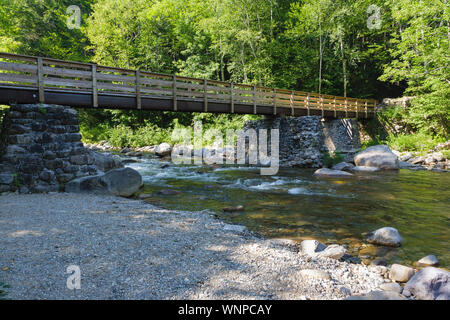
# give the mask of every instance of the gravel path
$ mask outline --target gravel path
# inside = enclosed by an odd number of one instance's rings
[[[7,290],[7,299],[343,299],[352,294],[365,293],[378,287],[385,279],[375,270],[359,265],[328,259],[311,258],[297,253],[296,246],[287,241],[262,239],[245,231],[231,230],[230,226],[214,218],[206,212],[175,211],[162,209],[141,201],[115,197],[56,193],[23,195],[10,194],[0,196],[0,281],[10,286]],[[78,265],[81,271],[81,290],[69,290],[66,285],[67,277],[66,268],[70,265]],[[325,272],[301,271],[305,269],[321,270]]]

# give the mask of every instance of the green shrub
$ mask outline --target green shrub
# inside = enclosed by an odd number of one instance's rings
[[[336,152],[330,152],[323,154],[322,158],[323,166],[326,167],[331,167],[338,163],[343,162],[345,158],[344,157],[339,151],[334,151]]]
[[[445,140],[442,138],[435,137],[425,132],[419,132],[413,134],[389,135],[389,136],[386,142],[392,149],[400,151],[426,151],[434,148],[436,144]]]

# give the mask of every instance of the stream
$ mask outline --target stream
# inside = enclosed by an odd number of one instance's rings
[[[350,254],[369,261],[377,257],[391,263],[399,263],[410,265],[426,255],[433,254],[439,259],[441,267],[448,268],[450,264],[449,244],[450,209],[449,174],[426,171],[412,171],[403,169],[398,171],[361,174],[348,178],[319,179],[313,176],[314,169],[281,169],[276,176],[261,176],[259,168],[242,166],[216,166],[178,165],[152,157],[145,156],[125,165],[140,172],[144,181],[143,193],[152,194],[146,201],[165,208],[192,211],[210,210],[226,221],[247,226],[249,230],[260,233],[269,238],[286,238],[295,240],[316,239],[326,244],[337,243],[346,245]],[[399,249],[371,245],[365,242],[363,234],[385,226],[397,228],[405,241]],[[233,212],[222,212],[224,207],[243,205],[245,210]],[[171,190],[175,194],[163,195],[160,190]]]

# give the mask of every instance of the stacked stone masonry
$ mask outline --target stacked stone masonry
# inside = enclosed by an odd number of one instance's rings
[[[94,159],[88,150],[83,145],[79,131],[77,112],[72,108],[56,105],[35,104],[31,105],[12,105],[3,120],[0,161],[0,192],[17,191],[22,193],[35,192],[48,192],[61,190],[66,182],[78,177],[97,174],[98,170],[94,163]]]
[[[268,129],[268,134],[270,134],[270,129],[279,129],[280,138],[279,145],[280,165],[287,167],[296,167],[319,168],[323,166],[322,159],[324,154],[330,152],[338,152],[342,153],[346,161],[352,161],[354,155],[361,147],[360,143],[359,132],[356,119],[328,119],[324,120],[318,116],[301,116],[303,117],[275,118],[268,118],[256,121],[250,121],[245,124],[245,129]]]

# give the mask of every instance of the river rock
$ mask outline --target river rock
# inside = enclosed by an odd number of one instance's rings
[[[398,283],[394,282],[390,282],[388,283],[384,283],[380,285],[380,289],[384,291],[392,291],[400,294],[402,292],[402,288]]]
[[[179,191],[168,189],[163,189],[158,192],[158,194],[165,195],[176,195],[182,193]]]
[[[439,263],[438,259],[433,255],[429,255],[421,259],[417,262],[417,266],[424,267],[433,266],[437,266]]]
[[[162,157],[166,156],[170,154],[172,150],[171,146],[167,143],[162,143],[156,147],[155,150],[155,154],[160,157]]]
[[[381,169],[376,167],[362,166],[354,166],[355,167],[351,168],[351,171],[356,172],[375,172],[380,170]]]
[[[321,270],[315,269],[305,269],[300,271],[300,275],[304,277],[306,277],[316,279],[331,280],[331,277],[329,273]]]
[[[68,182],[65,186],[65,191],[70,193],[87,193],[106,194],[110,194],[127,197],[133,195],[142,185],[142,177],[136,170],[129,168],[112,169],[104,174],[97,175],[78,178]]]
[[[384,145],[379,145],[375,146],[369,147],[368,148],[356,154],[354,158],[354,163],[358,166],[362,166],[375,167],[381,169],[397,169],[399,168],[397,155],[392,152],[388,146]]]
[[[414,275],[405,285],[404,290],[414,295],[417,299],[428,300],[450,300],[450,272],[445,270],[433,267],[428,267],[421,270]]]
[[[336,170],[343,171],[351,170],[354,166],[353,164],[346,162],[340,162],[332,167],[332,170]]]
[[[316,240],[303,240],[300,245],[301,252],[304,254],[311,255],[311,256],[316,254],[318,252],[323,251],[326,247],[326,245],[325,245],[320,242]]]
[[[383,227],[372,232],[367,235],[367,241],[370,243],[387,246],[391,246],[395,247],[400,246],[403,240],[396,228],[388,227]]]
[[[316,170],[314,173],[315,176],[322,177],[334,177],[353,176],[352,174],[344,171],[338,170],[334,170],[326,168],[323,168]]]
[[[123,168],[124,166],[122,162],[118,156],[110,154],[111,153],[101,153],[93,151],[90,152],[94,160],[94,165],[100,170],[104,172],[106,172],[110,170],[119,168]]]
[[[394,281],[399,282],[406,282],[415,274],[415,270],[412,268],[405,266],[397,264],[393,264],[391,267],[389,274],[389,278]]]
[[[244,206],[242,205],[237,205],[239,206],[231,207],[226,207],[222,209],[225,212],[231,212],[242,211],[244,210]]]
[[[323,250],[315,254],[318,256],[332,259],[336,259],[338,260],[344,256],[346,252],[346,249],[342,246],[334,244],[328,246]]]
[[[413,157],[412,153],[408,152],[407,153],[399,157],[399,160],[402,161],[406,162],[407,161]]]

